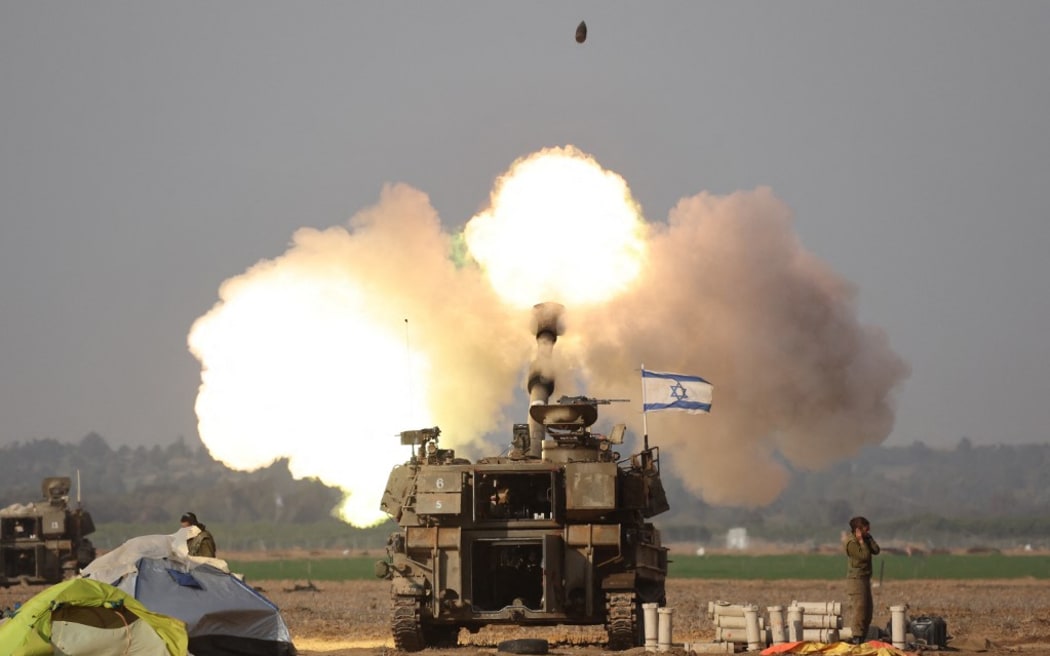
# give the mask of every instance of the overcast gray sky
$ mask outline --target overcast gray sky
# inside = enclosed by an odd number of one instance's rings
[[[913,372],[899,392],[897,422],[887,444],[953,445],[965,435],[976,444],[1050,441],[1050,219],[1047,200],[1050,173],[1050,4],[1044,2],[524,3],[2,2],[0,16],[0,444],[47,436],[71,442],[94,430],[114,444],[162,444],[197,431],[193,408],[201,371],[185,344],[190,325],[216,302],[218,285],[258,261],[284,252],[296,227],[337,225],[376,200],[384,183],[405,182],[425,192],[449,229],[457,229],[486,203],[493,180],[517,158],[544,147],[574,144],[627,181],[650,221],[663,221],[679,199],[705,190],[721,194],[766,185],[792,209],[803,245],[856,286],[861,320],[883,328]],[[572,37],[581,18],[591,30],[582,47]]]

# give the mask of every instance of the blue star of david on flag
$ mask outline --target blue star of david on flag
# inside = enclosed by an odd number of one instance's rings
[[[643,412],[666,410],[677,410],[693,413],[709,413],[712,405],[713,385],[701,377],[674,373],[655,372],[642,369],[643,395]]]

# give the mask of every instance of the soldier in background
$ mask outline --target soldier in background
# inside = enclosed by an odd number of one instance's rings
[[[180,519],[181,526],[184,527],[196,526],[200,531],[193,537],[187,540],[189,555],[216,558],[216,547],[214,539],[211,533],[207,531],[205,525],[201,524],[193,512],[186,512]]]
[[[873,604],[871,584],[872,568],[872,556],[880,553],[880,547],[870,534],[870,523],[866,518],[859,516],[851,519],[849,523],[851,534],[845,538],[844,545],[848,559],[847,582],[847,592],[850,602],[851,613],[849,625],[852,631],[851,643],[859,644],[865,641],[873,617]]]

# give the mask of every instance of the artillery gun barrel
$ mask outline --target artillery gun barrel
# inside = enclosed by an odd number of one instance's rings
[[[547,403],[555,387],[555,380],[553,364],[553,348],[561,331],[560,320],[564,307],[557,303],[548,302],[534,305],[533,316],[537,346],[537,354],[531,364],[527,384],[527,388],[531,405]],[[528,455],[539,458],[544,437],[544,427],[538,422],[530,418],[529,422],[530,442]]]

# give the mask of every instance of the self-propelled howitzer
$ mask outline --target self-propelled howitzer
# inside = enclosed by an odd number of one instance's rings
[[[88,537],[95,529],[91,514],[77,503],[74,507],[70,503],[71,477],[46,477],[41,484],[43,500],[26,504],[16,504],[0,509],[0,586],[7,586],[17,582],[24,585],[56,583],[76,576],[80,569],[88,565],[95,557],[95,549]]]
[[[654,446],[622,459],[615,450],[623,441],[625,426],[615,425],[607,436],[590,430],[606,400],[583,397],[563,397],[555,404],[530,391],[529,424],[514,424],[510,455],[484,458],[472,463],[439,446],[438,427],[401,432],[401,441],[414,447],[412,459],[392,470],[380,507],[399,523],[399,530],[389,538],[387,559],[377,563],[377,575],[392,581],[393,607],[392,630],[396,648],[408,651],[455,645],[461,627],[474,632],[490,624],[539,625],[605,625],[609,649],[620,650],[643,644],[641,603],[663,603],[668,550],[660,544],[659,531],[646,520],[669,509],[659,474],[659,451]],[[541,324],[537,337],[542,349],[545,329],[552,345],[557,335]],[[542,396],[553,390],[553,380],[545,380]]]

